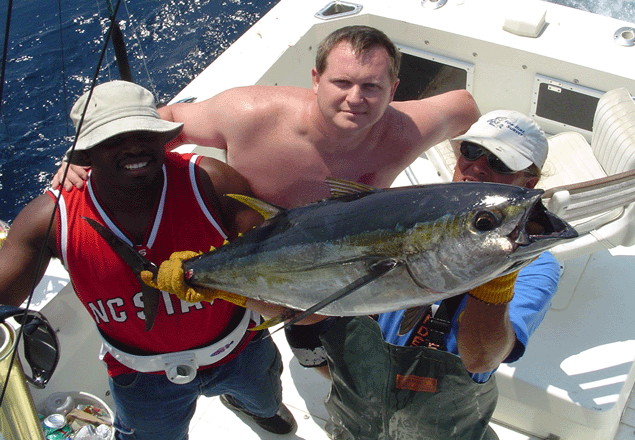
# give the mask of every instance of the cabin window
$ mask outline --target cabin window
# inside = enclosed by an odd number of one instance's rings
[[[553,132],[568,130],[578,131],[590,137],[593,127],[593,120],[599,99],[603,92],[558,80],[537,75],[532,106],[532,116],[539,122],[541,126],[545,125]]]
[[[453,90],[462,89],[471,90],[472,65],[458,61],[402,47],[402,59],[399,75],[400,83],[395,94],[394,101],[401,101],[426,98]]]

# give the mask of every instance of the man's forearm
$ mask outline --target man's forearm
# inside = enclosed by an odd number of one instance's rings
[[[459,354],[467,370],[473,373],[483,373],[496,369],[512,350],[516,342],[516,336],[509,317],[509,303],[496,305],[489,304],[468,295],[466,307],[460,317],[457,341]]]

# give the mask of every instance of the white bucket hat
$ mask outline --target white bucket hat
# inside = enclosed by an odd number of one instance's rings
[[[75,152],[72,158],[72,163],[79,165],[89,165],[86,161],[86,155],[78,153],[89,149],[112,137],[122,134],[138,131],[145,131],[165,135],[165,143],[175,138],[181,131],[183,124],[162,120],[157,110],[154,98],[151,92],[136,84],[124,81],[112,81],[96,86],[93,91],[75,147]],[[81,119],[89,95],[88,91],[77,100],[72,109],[70,115],[76,130]],[[70,149],[65,153],[65,160],[69,161]]]
[[[515,171],[523,170],[534,164],[541,170],[548,155],[548,143],[545,133],[532,119],[521,113],[509,110],[497,110],[481,116],[477,122],[473,124],[465,134],[450,140],[456,153],[462,141],[472,142],[482,146],[497,156],[511,169]]]

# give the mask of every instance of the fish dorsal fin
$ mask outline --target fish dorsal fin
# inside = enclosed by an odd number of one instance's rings
[[[249,207],[255,210],[262,215],[262,217],[266,220],[278,214],[285,209],[277,206],[276,206],[255,198],[243,195],[237,194],[226,194],[227,196],[239,201]]]
[[[339,197],[350,194],[355,194],[369,192],[373,191],[377,188],[364,184],[336,178],[328,177],[325,180],[330,190],[332,197]]]

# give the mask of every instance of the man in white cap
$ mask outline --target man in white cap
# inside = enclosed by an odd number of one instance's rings
[[[158,293],[155,323],[149,330],[146,324],[145,296],[135,274],[86,219],[99,223],[153,263],[161,263],[176,251],[206,252],[263,221],[259,215],[222,194],[230,193],[251,193],[246,181],[228,165],[213,159],[165,152],[164,145],[180,133],[183,124],[164,121],[159,117],[152,93],[130,82],[114,81],[100,85],[80,97],[70,113],[78,133],[76,145],[67,152],[66,158],[72,163],[90,166],[91,172],[83,189],[49,191],[30,202],[17,216],[0,251],[0,304],[20,305],[27,297],[34,278],[40,280],[45,269],[36,274],[38,255],[43,253],[44,269],[52,257],[60,258],[68,270],[77,295],[93,318],[104,339],[101,356],[107,367],[115,406],[116,439],[177,440],[186,438],[198,395],[224,395],[265,429],[279,434],[291,432],[296,426],[292,415],[281,402],[281,358],[273,342],[261,333],[246,330],[260,321],[259,315],[245,309],[243,300],[227,295],[194,304],[184,302],[171,295]],[[48,225],[54,214],[54,227],[47,236]]]
[[[452,139],[451,143],[458,158],[453,181],[484,181],[510,184],[530,188],[534,188],[540,177],[541,170],[546,160],[548,151],[548,144],[544,133],[533,120],[518,112],[505,110],[499,110],[485,114],[463,135]],[[479,161],[480,156],[484,158],[484,162]],[[483,166],[485,162],[487,167]]]
[[[380,438],[492,440],[498,438],[488,423],[495,408],[498,394],[493,373],[502,362],[514,362],[522,356],[529,339],[549,308],[559,280],[559,266],[553,255],[546,251],[533,262],[518,272],[498,278],[468,292],[424,309],[399,311],[379,315],[376,321],[367,317],[328,318],[316,324],[292,326],[286,335],[301,365],[317,368],[334,381],[326,404],[332,419],[326,430],[333,439],[376,440]],[[547,157],[548,145],[544,132],[529,118],[515,111],[495,111],[482,116],[465,134],[451,141],[459,155],[453,181],[496,182],[534,188]],[[411,323],[406,330],[402,326],[403,321]]]

